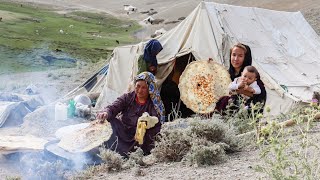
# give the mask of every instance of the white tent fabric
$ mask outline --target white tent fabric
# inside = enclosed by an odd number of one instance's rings
[[[320,79],[318,71],[320,68],[320,38],[304,18],[300,12],[284,12],[251,7],[242,7],[210,2],[201,2],[199,5],[189,16],[173,29],[167,32],[158,39],[162,44],[164,49],[157,55],[158,63],[160,64],[157,75],[160,85],[172,70],[174,59],[183,55],[192,53],[196,60],[206,60],[210,57],[227,67],[229,64],[229,51],[233,44],[240,42],[250,46],[253,58],[253,65],[257,67],[267,88],[267,101],[266,105],[271,107],[271,114],[275,114],[288,111],[296,102],[307,102],[311,99],[313,91],[319,91],[320,87]],[[101,108],[111,103],[119,96],[128,90],[128,85],[132,81],[138,70],[138,58],[143,52],[143,48],[146,42],[135,45],[119,47],[114,50],[114,55],[110,61],[110,65],[105,84],[102,94],[98,101],[97,107]]]
[[[109,71],[106,77],[105,84],[103,89],[97,102],[96,107],[100,108],[105,106],[111,103],[118,97],[125,92],[129,91],[129,85],[133,80],[138,71],[138,60],[139,56],[143,53],[143,43],[138,44],[130,46],[119,47],[114,49],[112,58],[110,60],[109,67]]]

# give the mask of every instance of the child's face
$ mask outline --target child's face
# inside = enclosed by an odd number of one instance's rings
[[[246,82],[248,86],[249,85],[252,84],[255,80],[256,82],[257,77],[256,79],[256,74],[253,72],[248,72],[245,68],[243,72],[242,73],[242,77],[241,75],[242,80]]]

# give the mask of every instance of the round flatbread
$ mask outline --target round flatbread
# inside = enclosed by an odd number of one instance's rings
[[[195,61],[189,64],[185,69],[180,78],[178,87],[181,95],[181,99],[185,104],[189,108],[195,112],[203,114],[210,113],[214,111],[216,104],[220,97],[228,95],[228,87],[231,81],[230,76],[227,70],[221,65],[213,61],[203,61]]]
[[[30,135],[21,136],[9,135],[0,135],[0,154],[8,154],[16,152],[29,151],[36,151],[43,150],[44,148],[44,146],[48,141],[44,139]]]
[[[99,146],[103,143],[109,139],[112,133],[112,129],[110,123],[106,121],[103,123],[92,123],[88,126],[82,129],[75,130],[75,131],[61,138],[60,143],[59,141],[58,146],[65,150],[70,152],[73,153],[78,153],[87,152]]]

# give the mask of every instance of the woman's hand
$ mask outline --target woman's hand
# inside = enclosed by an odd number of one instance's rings
[[[104,122],[108,116],[107,112],[101,112],[97,114],[97,118],[100,123],[104,123]]]
[[[253,97],[253,93],[244,89],[243,87],[242,89],[239,89],[235,91],[239,94],[243,94],[250,97]]]

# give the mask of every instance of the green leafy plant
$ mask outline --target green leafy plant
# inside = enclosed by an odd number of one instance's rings
[[[261,136],[258,142],[259,148],[261,152],[260,156],[264,161],[263,165],[256,166],[257,171],[266,173],[270,178],[275,179],[320,179],[320,163],[319,159],[320,151],[315,139],[310,133],[314,125],[314,119],[316,115],[320,113],[318,107],[312,107],[308,106],[306,107],[299,108],[290,113],[291,120],[293,120],[296,125],[291,128],[285,128],[285,125],[269,119],[267,125],[261,129]]]
[[[239,97],[238,104],[231,103],[227,106],[226,115],[225,117],[224,115],[225,122],[226,122],[231,126],[235,127],[236,129],[237,134],[242,134],[259,128],[259,123],[260,119],[264,116],[260,113],[263,106],[264,105],[260,103],[252,104],[251,102],[250,108],[246,107],[244,99],[240,98]]]

